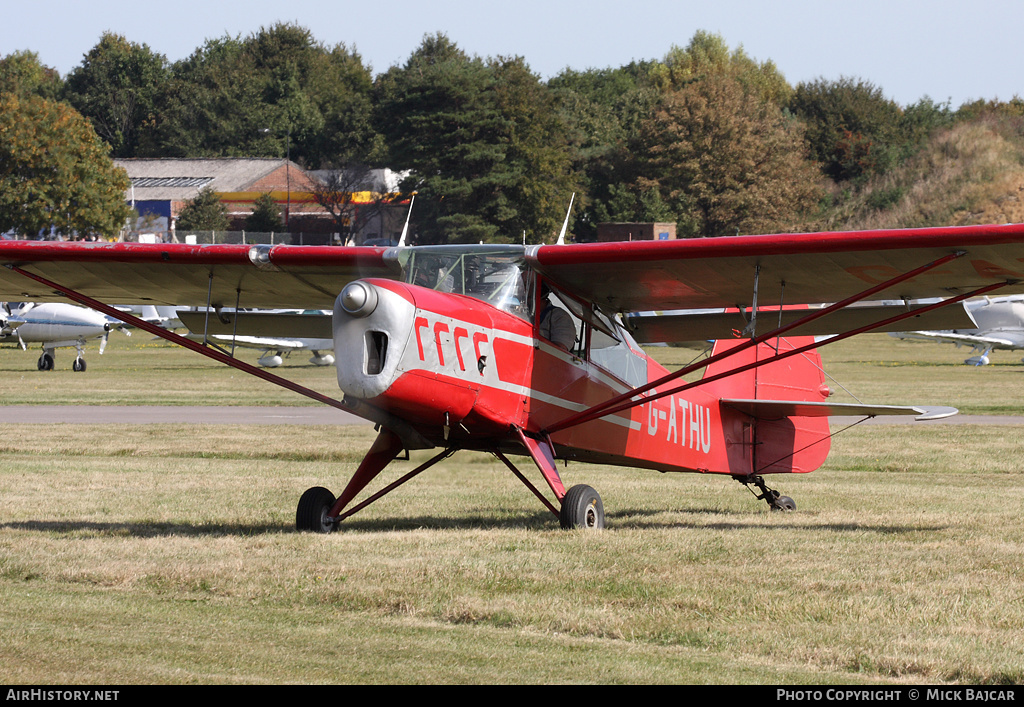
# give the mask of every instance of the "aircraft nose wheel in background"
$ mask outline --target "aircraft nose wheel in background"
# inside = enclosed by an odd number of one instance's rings
[[[331,533],[335,528],[335,524],[327,520],[328,513],[333,506],[336,500],[333,494],[325,488],[319,487],[313,487],[304,492],[298,503],[296,514],[296,530],[301,531],[306,531],[322,533]]]
[[[86,363],[84,358],[79,357],[74,360],[72,367],[74,372],[84,372],[86,369]]]
[[[600,496],[594,489],[586,485],[578,485],[570,488],[564,496],[559,516],[561,527],[565,529],[581,528],[586,529],[601,529],[605,527],[605,520],[603,506]]]

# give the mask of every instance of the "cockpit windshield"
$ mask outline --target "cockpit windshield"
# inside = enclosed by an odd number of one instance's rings
[[[525,319],[532,318],[532,299],[533,273],[525,264],[524,252],[520,247],[466,248],[438,246],[415,248],[405,266],[406,282],[444,292],[449,292],[469,296]]]

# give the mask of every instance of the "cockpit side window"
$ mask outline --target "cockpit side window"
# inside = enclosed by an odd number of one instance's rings
[[[647,382],[647,359],[637,352],[639,347],[624,329],[618,326],[618,339],[614,338],[596,328],[591,329],[589,356],[591,362],[606,370],[624,382],[634,387],[641,386]]]
[[[585,331],[582,320],[574,314],[571,308],[567,303],[569,299],[551,291],[546,285],[542,285],[540,306],[537,325],[537,330],[540,337],[579,357],[583,357],[585,352]]]
[[[569,349],[577,356],[588,360],[629,385],[636,387],[647,383],[647,362],[645,357],[639,353],[639,347],[622,326],[617,317],[611,316],[589,303],[584,303],[551,287],[550,301],[567,313],[571,313],[576,330],[575,344]],[[554,341],[555,333],[545,333],[544,309],[540,313],[539,330],[542,337]],[[546,293],[550,287],[544,285],[541,293]],[[546,300],[541,301],[542,308],[547,304]]]

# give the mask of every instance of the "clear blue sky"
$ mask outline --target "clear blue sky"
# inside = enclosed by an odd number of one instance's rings
[[[496,2],[458,0],[384,1],[321,0],[279,1],[170,0],[159,2],[112,0],[0,0],[0,56],[23,48],[36,52],[43,63],[66,75],[108,30],[145,44],[173,61],[187,56],[209,38],[246,35],[279,21],[299,23],[325,44],[343,43],[356,49],[376,73],[404,62],[426,34],[443,31],[467,53],[480,56],[519,55],[544,79],[568,67],[576,69],[618,67],[637,59],[661,59],[673,45],[684,46],[698,29],[720,34],[732,49],[741,46],[753,59],[773,61],[791,84],[822,77],[854,76],[870,81],[903,106],[927,96],[938,102],[951,101],[954,109],[967,100],[1024,97],[1024,0],[859,0],[850,3],[827,0],[616,0],[564,1],[508,0]]]

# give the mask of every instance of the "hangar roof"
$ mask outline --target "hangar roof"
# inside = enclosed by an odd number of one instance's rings
[[[302,168],[283,159],[261,158],[220,158],[198,159],[172,158],[148,159],[114,159],[115,164],[125,169],[132,183],[135,192],[128,197],[138,201],[184,201],[194,198],[202,188],[207,187],[221,193],[264,191],[285,187],[283,173],[280,186],[275,183],[279,180],[267,179],[287,165],[291,168],[291,190],[300,189],[309,181]]]

